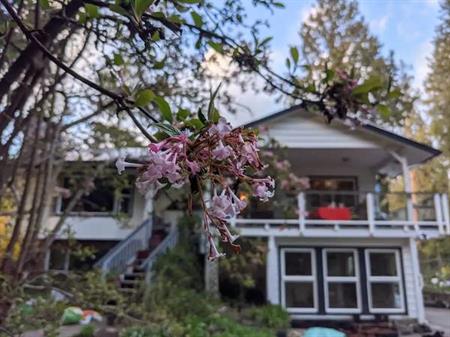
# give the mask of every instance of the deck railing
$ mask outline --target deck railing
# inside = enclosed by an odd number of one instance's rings
[[[297,197],[285,198],[281,200],[274,200],[262,208],[249,207],[249,211],[239,218],[232,219],[231,223],[237,227],[250,229],[250,233],[256,233],[251,229],[262,228],[266,230],[273,229],[297,229],[301,234],[309,231],[310,233],[325,229],[330,229],[335,231],[344,230],[358,231],[361,235],[365,230],[370,235],[384,232],[385,234],[396,230],[419,234],[433,231],[440,235],[450,235],[449,201],[446,194],[420,193],[406,193],[396,192],[382,193],[355,191],[307,191],[299,193]],[[340,208],[350,215],[341,220],[325,219],[317,215],[317,210],[322,207],[327,208]]]
[[[149,283],[151,280],[151,275],[153,268],[154,264],[161,255],[165,254],[168,250],[174,248],[178,241],[178,230],[176,225],[172,225],[169,233],[164,239],[150,254],[145,260],[142,264],[141,267],[145,270],[146,274],[145,279]]]
[[[129,264],[133,261],[138,251],[146,248],[152,231],[153,219],[151,218],[146,220],[125,238],[116,245],[94,265],[101,269],[103,275],[111,272],[118,273],[124,272]]]

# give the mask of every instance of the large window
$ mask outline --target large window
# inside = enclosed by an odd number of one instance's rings
[[[357,258],[357,251],[353,249],[334,249],[323,249],[323,256],[324,280],[325,308],[328,313],[338,313],[343,312],[348,313],[361,311],[358,259]]]
[[[318,177],[310,176],[310,191],[308,191],[307,203],[309,208],[314,208],[326,206],[333,204],[337,206],[341,205],[347,207],[354,207],[358,204],[358,199],[355,193],[357,190],[357,177]]]
[[[366,255],[367,277],[367,283],[369,302],[369,310],[374,313],[381,312],[404,312],[404,301],[400,261],[400,255],[398,250],[380,249],[367,249],[365,253]]]
[[[315,251],[312,249],[283,249],[281,254],[282,258],[281,272],[282,274],[282,297],[283,305],[290,311],[313,313],[318,311],[317,281],[316,264]]]
[[[102,178],[97,178],[94,182],[94,188],[81,197],[73,208],[71,213],[107,214],[115,214],[119,213],[128,214],[132,214],[132,188],[129,187],[119,188],[116,183],[110,179]],[[71,198],[63,198],[58,195],[55,206],[56,213],[64,212],[70,202]],[[63,179],[63,186],[73,193],[77,192],[76,181],[67,177]],[[133,186],[130,182],[129,186]]]

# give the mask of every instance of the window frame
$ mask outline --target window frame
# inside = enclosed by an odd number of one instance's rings
[[[368,248],[364,250],[365,257],[366,271],[366,275],[368,308],[370,313],[405,313],[405,299],[403,275],[400,253],[399,249],[379,248]],[[373,308],[372,292],[371,283],[389,283],[398,284],[400,293],[399,294],[401,301],[401,308]],[[372,276],[371,273],[370,254],[373,253],[393,253],[395,257],[397,276]]]
[[[118,196],[114,191],[110,191],[113,193],[113,209],[109,211],[85,211],[87,210],[79,211],[72,211],[68,213],[68,216],[80,216],[78,217],[89,216],[108,217],[115,216],[121,213],[120,208],[121,203],[124,198],[129,198],[129,212],[125,214],[132,218],[134,211],[134,203],[135,191],[134,186],[130,186],[130,193],[122,193]],[[53,215],[60,216],[64,214],[63,207],[63,198],[61,194],[59,194],[54,197],[53,208]]]
[[[286,308],[287,311],[293,313],[319,313],[319,303],[318,282],[317,267],[316,250],[313,248],[282,248],[280,256],[281,258],[281,262],[280,266],[281,274],[280,280],[281,282],[281,301],[282,307]],[[313,307],[286,307],[286,282],[311,283],[313,284]],[[286,275],[286,271],[285,256],[286,253],[291,253],[304,252],[310,254],[311,264],[311,275]]]
[[[322,250],[323,280],[325,313],[362,313],[362,307],[361,284],[358,250],[354,248],[325,248]],[[331,308],[329,298],[329,283],[348,283],[355,284],[356,290],[356,301],[357,307],[353,308]],[[351,252],[353,255],[355,266],[354,265],[355,275],[353,276],[328,276],[327,255],[328,253],[332,253],[335,252]]]

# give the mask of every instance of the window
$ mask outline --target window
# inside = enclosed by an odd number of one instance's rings
[[[310,191],[308,191],[307,206],[310,208],[314,208],[326,206],[331,204],[340,205],[347,207],[355,207],[358,202],[357,194],[351,193],[357,191],[357,177],[314,177],[314,176],[310,178]]]
[[[107,214],[114,214],[119,213],[132,214],[132,189],[127,187],[123,188],[118,191],[118,187],[116,183],[110,179],[102,178],[97,178],[94,182],[94,189],[82,196],[75,205],[71,212],[76,213]],[[56,213],[64,212],[70,202],[71,198],[63,198],[59,196],[56,201],[55,206]],[[67,177],[63,178],[63,186],[73,192],[76,191],[76,181]],[[129,186],[133,186],[131,182]]]
[[[313,313],[318,311],[317,287],[315,250],[311,249],[283,249],[281,254],[282,258],[281,268],[282,278],[282,299],[283,305],[289,311],[309,313]]]
[[[400,255],[398,250],[378,249],[367,249],[365,253],[367,272],[367,282],[369,302],[369,310],[374,313],[381,312],[385,313],[394,312],[404,312],[403,290],[400,263]]]
[[[338,313],[342,312],[349,313],[357,313],[361,311],[358,262],[357,255],[357,251],[353,249],[339,249],[323,249],[323,256],[324,283],[325,303],[326,312],[333,313]]]

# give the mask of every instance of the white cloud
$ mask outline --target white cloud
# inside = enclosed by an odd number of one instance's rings
[[[376,33],[382,33],[385,31],[390,15],[389,13],[388,13],[383,16],[377,19],[371,20],[369,24],[370,26],[371,31],[375,32]]]
[[[275,97],[263,91],[262,90],[265,84],[263,78],[247,75],[239,75],[239,79],[226,85],[226,89],[228,93],[239,105],[237,114],[228,113],[219,107],[222,114],[235,126],[240,125],[273,112],[280,108],[280,104],[275,102]],[[203,66],[209,75],[217,76],[218,80],[211,83],[213,88],[219,84],[219,78],[235,76],[232,71],[237,70],[236,66],[231,62],[230,58],[219,54],[213,50],[209,50],[206,54]],[[252,85],[245,91],[242,90],[241,86],[236,82],[244,80],[251,81]],[[253,90],[253,88],[259,91]]]
[[[414,84],[417,88],[422,89],[425,80],[428,74],[430,69],[429,64],[429,59],[433,51],[433,45],[431,39],[421,44],[419,47],[413,66],[415,74],[414,79]]]
[[[425,0],[425,2],[428,6],[433,7],[438,7],[439,5],[439,0]]]

